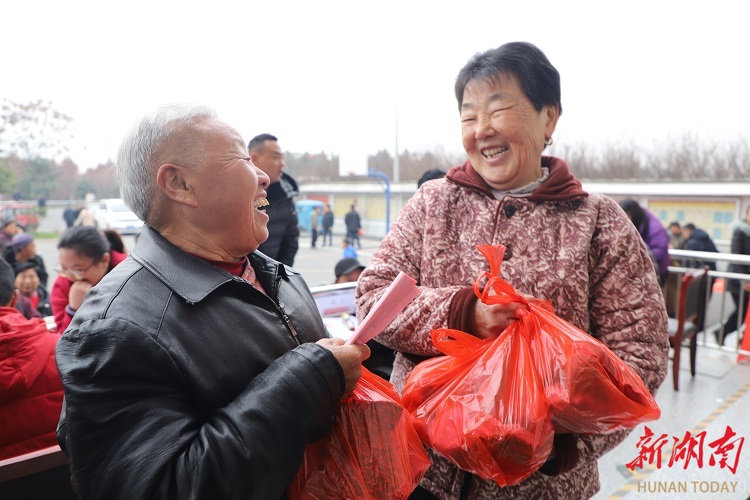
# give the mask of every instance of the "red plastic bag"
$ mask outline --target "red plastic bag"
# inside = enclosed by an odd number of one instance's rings
[[[291,499],[369,499],[373,500],[404,499],[409,496],[429,468],[431,462],[397,393],[392,385],[363,368],[363,374],[351,394],[342,400],[333,428],[328,436],[306,447],[302,464],[290,486],[289,493]]]
[[[479,245],[478,249],[490,262],[490,271],[481,275],[474,284],[475,292],[485,304],[516,302],[527,304],[528,310],[519,309],[520,321],[513,322],[503,333],[528,335],[534,364],[542,378],[549,409],[556,433],[605,433],[634,427],[643,422],[656,419],[661,415],[658,405],[636,372],[598,340],[555,315],[550,302],[538,300],[529,301],[517,293],[512,286],[500,278],[500,268],[505,250],[504,246]],[[483,277],[488,280],[482,290]]]
[[[403,406],[413,414],[418,434],[424,443],[460,468],[503,486],[517,484],[532,474],[544,464],[552,449],[554,433],[545,401],[541,380],[534,368],[529,345],[523,334],[511,335],[502,334],[493,340],[482,340],[457,330],[442,329],[431,332],[434,345],[447,355],[425,361],[417,365],[407,378],[402,397]]]

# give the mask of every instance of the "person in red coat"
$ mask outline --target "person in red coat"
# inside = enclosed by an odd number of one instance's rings
[[[42,318],[27,319],[14,307],[17,295],[13,270],[6,260],[0,257],[0,430],[0,460],[49,447],[57,444],[55,432],[62,408],[63,389],[55,361],[55,348],[60,335],[48,331]]]
[[[58,276],[54,283],[52,288],[50,301],[58,332],[62,334],[70,323],[75,312],[80,307],[87,292],[95,285],[110,271],[127,257],[127,255],[112,249],[109,241],[102,232],[91,226],[75,226],[65,230],[58,243],[58,263],[55,268]]]

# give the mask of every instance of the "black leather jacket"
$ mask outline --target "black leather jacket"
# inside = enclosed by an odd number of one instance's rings
[[[58,440],[70,457],[73,476],[82,499],[147,498],[201,499],[280,499],[299,467],[305,445],[327,434],[344,388],[344,373],[332,353],[313,342],[327,335],[310,292],[299,274],[256,252],[248,256],[268,297],[243,280],[178,249],[150,228],[145,228],[132,255],[108,274],[89,294],[58,344],[56,357],[65,390],[65,405],[58,430]]]

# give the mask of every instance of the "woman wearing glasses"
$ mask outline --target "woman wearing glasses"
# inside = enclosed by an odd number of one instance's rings
[[[80,307],[87,292],[103,278],[108,272],[125,259],[127,255],[110,248],[110,244],[106,237],[96,228],[88,226],[75,226],[65,230],[58,243],[58,263],[55,267],[58,276],[53,285],[51,295],[51,306],[58,332],[62,333],[67,327],[76,311]]]

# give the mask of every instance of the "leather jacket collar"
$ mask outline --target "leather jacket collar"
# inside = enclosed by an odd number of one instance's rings
[[[132,258],[159,278],[164,284],[189,303],[198,303],[223,284],[239,279],[231,274],[183,251],[168,241],[152,228],[145,225],[137,244],[131,254]],[[257,251],[248,256],[261,284],[271,297],[275,299],[278,295],[278,287],[280,279],[287,279],[297,272]]]

